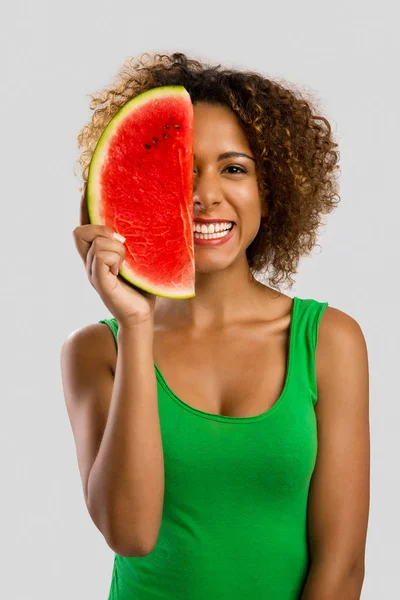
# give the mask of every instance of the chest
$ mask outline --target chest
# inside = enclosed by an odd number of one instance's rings
[[[182,332],[154,331],[153,353],[154,359],[168,386],[180,400],[197,409],[215,414],[236,417],[251,417],[266,412],[277,402],[283,390],[287,374],[290,316],[272,325],[260,325],[226,331],[222,333],[215,332],[199,337],[190,336]]]

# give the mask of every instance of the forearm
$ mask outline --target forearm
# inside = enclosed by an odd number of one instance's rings
[[[363,569],[359,568],[340,569],[339,567],[334,568],[334,565],[324,565],[312,564],[310,568],[306,582],[299,600],[360,600],[364,576]]]
[[[88,495],[91,512],[102,525],[101,532],[107,531],[107,540],[122,553],[134,553],[153,544],[161,520],[164,492],[164,466],[157,397],[157,387],[152,353],[153,335],[152,324],[144,324],[128,330],[118,329],[118,354],[111,402],[107,421],[101,444],[89,477]]]

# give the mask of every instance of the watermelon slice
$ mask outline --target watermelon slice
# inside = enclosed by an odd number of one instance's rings
[[[125,268],[119,272],[122,277],[139,288],[158,296],[180,299],[194,297],[195,266],[194,255],[193,220],[193,107],[189,93],[183,86],[164,86],[154,88],[137,96],[126,103],[107,125],[96,146],[89,168],[87,187],[87,201],[90,223],[106,225],[126,238],[126,251]]]

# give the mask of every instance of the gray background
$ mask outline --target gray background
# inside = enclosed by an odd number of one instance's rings
[[[89,94],[109,84],[127,56],[138,56],[143,52],[182,51],[196,57],[261,71],[271,77],[281,77],[316,94],[337,136],[341,153],[341,203],[323,228],[313,257],[302,260],[296,285],[285,293],[325,301],[353,316],[361,325],[368,344],[370,368],[371,476],[371,503],[363,600],[399,598],[399,398],[397,377],[399,372],[398,278],[399,156],[399,36],[395,2],[300,2],[289,4],[250,2],[232,3],[116,2],[43,2],[9,2],[2,10],[1,36],[2,232],[2,373],[1,464],[2,481],[1,508],[2,597],[8,600],[107,599],[114,555],[91,520],[84,503],[73,438],[63,398],[59,358],[62,342],[73,330],[110,315],[90,283],[73,243],[72,232],[78,221],[81,179],[72,172],[78,153],[75,135],[90,118]]]

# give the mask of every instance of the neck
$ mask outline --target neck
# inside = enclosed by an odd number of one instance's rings
[[[157,298],[157,307],[162,315],[163,324],[167,323],[175,328],[183,327],[191,332],[202,332],[229,327],[231,324],[245,321],[252,318],[260,309],[265,308],[265,292],[270,290],[271,300],[280,296],[280,293],[260,283],[253,277],[246,260],[244,264],[239,268],[232,265],[227,269],[204,272],[196,271],[195,287],[196,297],[181,300]]]

